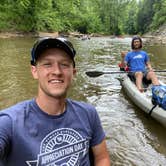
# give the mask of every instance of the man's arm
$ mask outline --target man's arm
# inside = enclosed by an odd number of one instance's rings
[[[105,138],[101,143],[97,145],[92,147],[93,154],[94,158],[94,162],[95,166],[110,166],[111,164],[108,151],[107,150]]]
[[[146,64],[147,67],[149,71],[152,71],[153,70],[151,64],[149,60]]]
[[[6,115],[1,115],[0,113],[0,125],[1,123],[0,128],[0,161],[2,158],[3,160],[5,156],[9,149],[10,144],[11,130],[11,119]]]
[[[128,65],[126,64],[125,63],[125,57],[127,53],[127,51],[122,51],[121,54],[121,67],[125,67],[124,68]]]

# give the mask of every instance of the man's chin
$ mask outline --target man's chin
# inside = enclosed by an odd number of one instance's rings
[[[140,46],[135,46],[134,49],[140,49]]]
[[[65,98],[66,97],[66,93],[65,92],[61,92],[57,93],[58,92],[49,94],[50,97],[58,99],[61,98]]]

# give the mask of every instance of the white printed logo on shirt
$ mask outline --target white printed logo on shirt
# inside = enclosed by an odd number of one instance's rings
[[[133,59],[139,59],[143,58],[141,54],[139,54],[135,56],[134,55]]]
[[[42,141],[40,147],[40,154],[38,154],[37,159],[38,160],[29,161],[25,162],[29,165],[27,166],[79,166],[79,159],[81,155],[82,157],[87,153],[89,145],[88,141],[82,138],[82,136],[76,131],[72,129],[66,128],[62,128],[54,131],[47,135]]]

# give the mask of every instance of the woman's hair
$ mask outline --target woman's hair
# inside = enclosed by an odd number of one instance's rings
[[[139,36],[135,36],[132,38],[131,47],[133,49],[135,49],[134,44],[134,40],[139,40],[140,41],[140,45],[139,49],[143,48],[142,47],[142,40]]]

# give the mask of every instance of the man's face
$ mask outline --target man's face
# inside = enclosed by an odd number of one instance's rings
[[[32,66],[31,70],[32,72],[33,77],[39,81],[39,94],[37,95],[43,95],[55,98],[62,98],[66,97],[68,88],[69,88],[72,82],[74,76],[76,72],[76,70],[73,66],[73,63],[71,59],[67,54],[67,53],[60,49],[56,48],[51,48],[53,49],[49,49],[42,53],[37,62],[36,66]]]
[[[135,39],[133,43],[134,49],[140,49],[141,43],[139,39]]]

